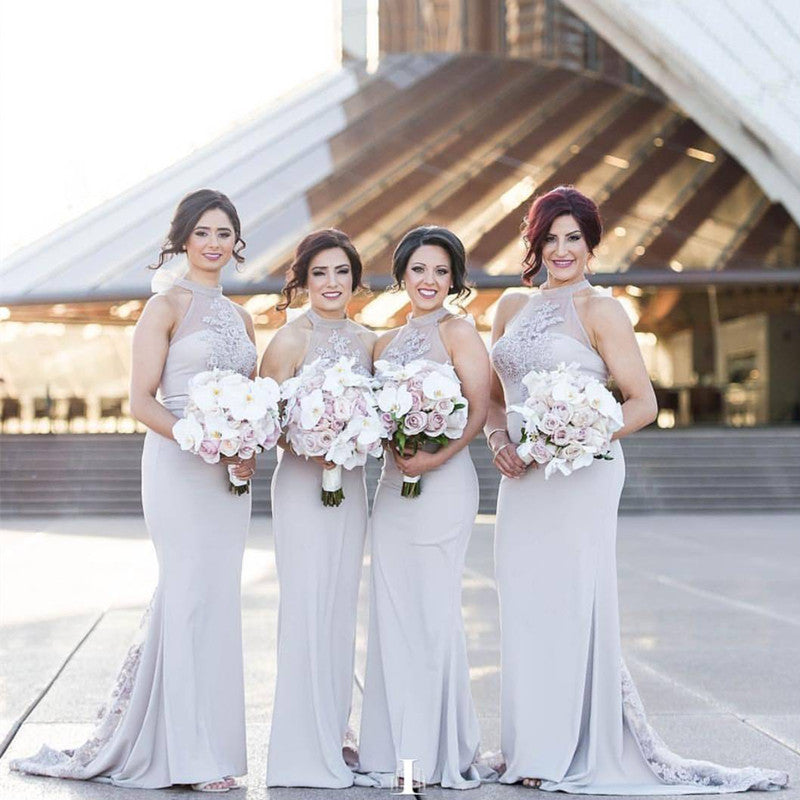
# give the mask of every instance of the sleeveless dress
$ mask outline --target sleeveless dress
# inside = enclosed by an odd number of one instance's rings
[[[471,695],[469,669],[461,610],[461,583],[466,551],[478,505],[478,480],[468,451],[465,447],[436,469],[423,474],[421,495],[412,499],[401,496],[402,475],[390,453],[386,455],[372,513],[371,595],[367,659],[360,738],[360,768],[384,786],[391,783],[401,759],[416,759],[425,783],[466,790],[480,785],[478,772],[473,763],[479,747],[479,729]],[[449,313],[443,308],[420,317],[410,317],[383,352],[382,359],[401,364],[420,358],[448,364],[449,359],[437,326]]]
[[[159,581],[135,642],[129,651],[92,737],[75,750],[57,751],[44,746],[37,756],[12,762],[11,768],[22,772],[66,778],[100,780],[124,787],[157,788],[246,774],[245,723],[240,598],[241,567],[250,514],[250,495],[236,496],[229,492],[226,466],[210,465],[154,431],[146,432],[142,458],[142,500],[146,525],[154,543],[159,567]],[[256,365],[256,349],[248,337],[242,316],[220,290],[179,279],[175,284],[192,293],[191,304],[170,343],[160,385],[161,403],[180,418],[187,400],[187,383],[194,374],[217,366],[249,376]]]
[[[367,524],[367,501],[363,467],[342,471],[344,500],[339,507],[323,507],[320,497],[323,467],[283,449],[272,482],[272,524],[280,592],[277,653],[277,675],[267,763],[267,786],[293,786],[343,788],[353,785],[353,773],[344,760],[342,750],[347,736],[353,686],[357,602]],[[304,314],[313,327],[304,365],[319,359],[331,365],[342,356],[356,357],[355,369],[371,375],[372,353],[361,337],[365,329],[348,319],[328,320],[309,310]]]
[[[544,790],[591,794],[642,795],[712,793],[777,788],[789,782],[785,773],[752,768],[730,769],[702,761],[685,760],[671,752],[647,722],[639,695],[621,658],[615,550],[618,506],[626,472],[621,445],[614,441],[611,461],[599,461],[566,477],[557,473],[545,482],[543,469],[529,469],[521,479],[502,478],[498,498],[495,541],[495,559],[502,632],[501,747],[506,766],[501,782],[513,783],[525,778],[541,778]],[[503,385],[507,405],[522,402],[527,395],[521,379],[532,369],[552,369],[560,362],[577,362],[581,370],[604,383],[608,378],[607,366],[592,345],[574,307],[573,294],[590,286],[587,280],[572,285],[533,293],[492,349],[492,361]],[[513,441],[519,442],[521,423],[518,413],[508,414],[508,432]]]

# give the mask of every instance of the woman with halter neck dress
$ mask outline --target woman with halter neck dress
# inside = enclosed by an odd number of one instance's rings
[[[139,641],[130,649],[92,738],[76,749],[63,752],[44,747],[37,756],[12,763],[13,770],[65,778],[102,780],[122,787],[159,788],[188,783],[197,791],[224,792],[239,786],[232,776],[246,773],[245,723],[240,601],[241,567],[250,515],[250,495],[230,494],[226,464],[207,464],[197,456],[181,450],[171,434],[186,405],[188,381],[197,373],[213,368],[230,369],[252,378],[257,358],[250,315],[223,295],[219,275],[229,260],[243,261],[240,219],[230,200],[220,192],[200,189],[180,202],[156,267],[174,254],[186,254],[188,276],[149,300],[137,324],[133,340],[130,412],[148,427],[142,457],[142,506],[158,559],[160,581],[142,623]],[[235,476],[245,479],[253,476],[254,461],[233,460]]]
[[[625,477],[625,464],[619,439],[654,421],[657,410],[655,398],[629,319],[619,302],[593,288],[585,278],[588,262],[602,235],[597,205],[572,187],[559,187],[535,200],[526,221],[526,284],[543,265],[547,276],[539,291],[506,295],[500,302],[494,321],[492,359],[495,371],[486,430],[496,466],[502,474],[497,506],[495,557],[502,632],[501,748],[506,768],[500,780],[555,791],[589,794],[652,795],[732,792],[783,787],[789,779],[785,773],[752,768],[736,769],[681,758],[670,751],[647,722],[639,696],[621,657],[615,551],[618,503]],[[531,369],[550,370],[562,362],[576,362],[581,372],[604,383],[612,376],[623,395],[623,426],[612,445],[613,460],[600,460],[567,476],[556,473],[548,481],[534,461],[528,468],[516,453],[521,427],[520,416],[505,409],[524,400],[523,378]]]
[[[280,591],[277,654],[277,675],[267,763],[267,785],[343,788],[353,785],[354,742],[350,742],[348,725],[353,684],[357,601],[367,523],[367,502],[363,467],[342,471],[344,499],[338,507],[325,507],[320,500],[321,472],[335,466],[321,457],[307,459],[297,456],[281,439],[282,453],[272,481],[272,526]],[[345,316],[354,291],[361,286],[362,262],[350,239],[339,230],[325,229],[308,234],[299,244],[284,287],[285,300],[278,308],[286,308],[298,294],[307,295],[310,308],[278,330],[263,356],[260,373],[281,383],[299,372],[303,366],[320,359],[323,364],[334,364],[342,355],[354,358],[354,369],[371,375],[374,334]]]
[[[443,305],[448,295],[461,296],[467,292],[464,244],[450,231],[433,226],[414,229],[402,239],[393,256],[393,278],[408,294],[412,310],[406,324],[383,335],[376,344],[375,357],[401,365],[420,358],[453,365],[462,385],[462,393],[468,400],[468,421],[462,436],[433,453],[421,451],[408,458],[387,447],[383,471],[374,502],[371,530],[371,589],[368,646],[360,740],[360,769],[384,785],[393,781],[400,759],[414,759],[423,782],[463,790],[480,784],[474,761],[479,743],[478,721],[473,706],[461,609],[461,584],[465,555],[478,505],[478,482],[467,446],[484,424],[489,386],[489,367],[486,349],[473,325],[449,312]],[[424,476],[421,494],[413,499],[401,496],[402,476]]]

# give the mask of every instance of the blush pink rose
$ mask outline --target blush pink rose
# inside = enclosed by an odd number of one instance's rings
[[[219,440],[211,439],[204,439],[201,443],[199,453],[200,457],[207,463],[218,463],[220,459],[219,449],[220,445]]]
[[[414,435],[422,432],[425,430],[427,423],[427,415],[421,411],[410,411],[405,417],[403,427],[404,432],[408,435]]]
[[[426,429],[426,433],[433,437],[441,435],[445,430],[447,426],[447,419],[445,415],[435,411],[429,414]]]

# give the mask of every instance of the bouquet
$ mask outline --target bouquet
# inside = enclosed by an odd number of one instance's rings
[[[189,380],[188,391],[189,398],[183,419],[178,420],[173,427],[173,436],[182,449],[198,455],[208,464],[218,463],[222,456],[236,456],[247,459],[260,452],[275,446],[280,435],[278,400],[280,395],[278,385],[273,379],[257,377],[253,381],[234,371],[214,369],[197,374]],[[228,465],[230,491],[238,495],[250,492],[250,482],[233,476],[233,465]]]
[[[545,466],[545,479],[557,471],[566,476],[598,459],[610,460],[611,435],[623,426],[622,409],[610,391],[597,380],[580,372],[578,364],[574,363],[565,366],[563,362],[553,371],[531,371],[522,379],[530,394],[523,404],[510,406],[508,410],[520,413],[523,420],[521,444],[517,447],[517,454],[527,465],[534,461]]]
[[[377,397],[387,435],[401,454],[410,449],[414,454],[419,449],[435,451],[452,439],[460,438],[467,423],[468,401],[461,393],[460,382],[452,366],[418,358],[403,366],[380,360],[375,363],[376,377],[380,386]],[[417,497],[421,492],[420,476],[404,476],[401,494],[405,497]]]
[[[353,371],[354,358],[342,356],[336,363],[327,367],[319,359],[305,366],[298,375],[285,381],[281,387],[281,395],[285,402],[283,418],[287,441],[298,455],[309,457],[323,457],[337,466],[323,471],[321,498],[324,506],[339,506],[344,498],[342,487],[342,470],[364,465],[368,455],[378,456],[382,454],[382,439],[386,437],[372,388],[372,378]]]

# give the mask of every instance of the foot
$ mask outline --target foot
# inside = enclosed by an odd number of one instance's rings
[[[359,765],[359,756],[358,752],[354,747],[344,746],[342,750],[342,754],[344,762],[351,769],[356,769]]]
[[[542,780],[538,778],[525,778],[521,781],[523,786],[530,788],[537,789],[541,788]]]
[[[242,786],[233,776],[226,776],[220,779],[191,784],[191,789],[198,792],[217,793],[221,793],[236,789],[242,788]]]

